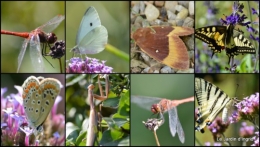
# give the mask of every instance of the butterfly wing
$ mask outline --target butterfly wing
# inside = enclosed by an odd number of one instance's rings
[[[42,98],[42,94],[39,83],[40,83],[38,79],[36,77],[32,76],[29,76],[25,81],[22,86],[23,90],[22,99],[23,97],[23,104],[26,115],[28,119],[29,124],[32,128],[36,128],[37,127],[36,125],[41,113],[40,111],[41,109]]]
[[[97,27],[101,26],[101,22],[98,14],[95,8],[91,6],[91,7],[88,8],[85,13],[82,19],[78,32],[76,39],[76,44],[79,44],[80,42],[84,37],[85,36],[92,30]]]
[[[233,30],[231,26],[230,29],[232,29],[232,35],[230,40],[232,40],[229,42],[232,42],[227,45],[227,47],[226,52],[229,58],[231,56],[238,55],[240,53],[244,54],[245,53],[251,54],[255,54],[255,48],[251,42],[246,38],[244,36],[240,31],[234,29]],[[229,32],[231,32],[230,30]]]
[[[100,52],[104,50],[105,46],[107,43],[108,37],[108,33],[105,27],[103,26],[98,26],[100,27],[96,27],[89,32],[88,33],[88,34],[84,36],[84,37],[80,42],[78,46],[81,55],[82,54],[95,54]]]
[[[100,52],[104,50],[106,43],[107,45],[108,34],[107,30],[105,27],[101,25],[101,22],[98,14],[95,8],[93,7],[89,7],[86,11],[82,19],[78,32],[76,40],[76,45],[72,50],[73,52],[81,54],[95,54]]]
[[[35,126],[39,126],[42,125],[45,120],[49,114],[49,113],[52,108],[57,96],[59,95],[61,87],[61,83],[57,80],[52,78],[46,78],[41,81],[40,82],[40,86],[39,88],[41,92],[42,100],[40,105],[41,105],[39,116],[40,116],[35,123]]]
[[[216,117],[221,111],[232,99],[220,89],[216,86],[211,83],[199,78],[195,78],[195,96],[197,100],[199,106],[198,111],[198,118],[196,122],[198,123],[198,124],[195,129],[202,132],[203,134],[204,130],[203,128],[207,125],[209,126]]]
[[[195,37],[208,44],[210,48],[213,52],[212,57],[214,54],[215,53],[220,53],[225,47],[225,42],[224,40],[226,36],[226,26],[207,26],[209,27],[204,27],[196,29],[195,32]]]
[[[228,102],[224,108],[223,109],[222,116],[222,120],[226,125],[228,123],[230,114],[231,114],[232,110],[231,109],[235,102],[235,98],[231,98],[232,100]]]

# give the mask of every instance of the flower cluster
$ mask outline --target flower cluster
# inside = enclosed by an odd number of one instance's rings
[[[78,57],[73,57],[75,58],[71,58],[67,68],[66,71],[68,73],[112,73],[113,68],[105,65],[105,62],[107,61],[101,61],[101,63],[100,64],[98,59],[86,57],[86,59],[84,60]]]
[[[251,34],[255,34],[258,32],[252,27],[248,25],[253,23],[249,21],[245,22],[245,21],[247,18],[247,17],[243,12],[244,5],[239,3],[240,2],[235,1],[233,7],[233,13],[231,15],[227,16],[226,16],[225,20],[221,18],[220,20],[222,24],[235,26],[236,25],[246,26],[247,27],[247,31],[251,33],[250,36],[250,38],[259,42],[259,37],[255,37]],[[256,14],[257,16],[257,13],[253,7],[252,9],[252,14]],[[239,14],[240,13],[242,14]]]
[[[50,52],[47,54],[49,55],[54,59],[58,58],[58,59],[64,56],[65,54],[65,41],[61,40],[60,41],[56,41],[52,47],[50,48]]]
[[[241,127],[239,132],[239,136],[246,138],[251,137],[254,133],[254,127],[252,126],[247,126],[246,122],[242,122],[242,127]]]
[[[259,93],[255,93],[257,94],[253,94],[245,98],[240,102],[236,104],[237,109],[238,113],[237,118],[233,118],[235,119],[239,119],[238,120],[242,119],[251,121],[253,123],[255,122],[256,116],[259,116]]]
[[[243,122],[239,132],[239,136],[243,138],[252,140],[255,142],[250,146],[259,146],[259,133],[258,129],[257,131],[255,131],[255,127],[253,126],[247,126],[247,123],[245,122]]]
[[[220,138],[222,135],[227,129],[229,125],[229,121],[228,123],[224,123],[221,118],[217,117],[208,128],[211,132],[215,141],[217,141],[217,138]]]

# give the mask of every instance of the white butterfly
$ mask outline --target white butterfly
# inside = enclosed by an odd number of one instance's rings
[[[235,98],[231,98],[223,91],[216,86],[211,83],[199,78],[195,78],[195,96],[197,100],[199,106],[197,115],[198,119],[196,120],[197,124],[195,128],[196,131],[201,131],[199,132],[204,133],[204,128],[207,126],[205,125],[210,126],[212,122],[221,111],[223,109],[222,117],[222,121],[227,124],[228,118],[228,112],[230,112],[230,110],[229,110],[233,105]]]
[[[103,25],[102,27],[101,22],[98,14],[95,8],[91,6],[86,11],[83,17],[77,34],[76,41],[76,46],[72,48],[72,50],[74,53],[81,54],[96,54],[104,50],[105,46],[107,43],[108,38],[108,34],[107,30]]]

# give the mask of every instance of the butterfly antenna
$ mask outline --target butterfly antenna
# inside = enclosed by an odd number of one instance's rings
[[[236,95],[239,85],[238,83],[237,86],[235,94]]]

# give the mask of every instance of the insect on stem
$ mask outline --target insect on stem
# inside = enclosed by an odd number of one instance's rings
[[[97,126],[97,120],[96,115],[95,108],[93,100],[94,99],[93,97],[93,93],[94,85],[92,84],[88,86],[88,99],[90,102],[90,110],[89,121],[89,125],[87,135],[87,141],[86,146],[93,146],[95,141],[96,135],[97,134],[95,134],[97,129],[95,129]]]

